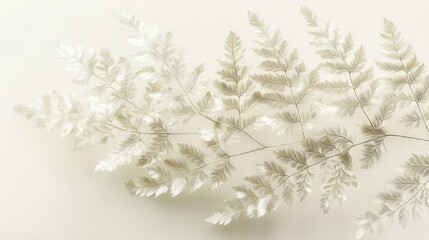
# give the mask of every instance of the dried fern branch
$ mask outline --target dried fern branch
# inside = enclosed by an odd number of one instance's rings
[[[304,125],[310,122],[315,116],[315,112],[311,111],[301,113],[300,105],[304,102],[310,88],[317,78],[317,73],[314,71],[308,75],[304,64],[300,59],[296,49],[289,52],[287,40],[282,39],[280,31],[272,31],[271,27],[264,22],[261,18],[254,13],[249,12],[249,24],[253,27],[258,38],[256,42],[259,48],[255,51],[257,55],[263,59],[260,66],[265,72],[261,74],[254,74],[251,79],[260,84],[260,86],[267,92],[257,92],[253,95],[256,100],[277,108],[284,111],[278,112],[270,119],[264,121],[273,121],[280,124],[289,125],[285,128],[292,127],[294,123],[300,125],[302,137],[305,138]],[[294,111],[288,110],[289,106],[294,106]]]
[[[396,26],[391,20],[384,19],[384,28],[382,34],[384,52],[382,52],[386,59],[385,61],[376,61],[379,68],[395,75],[386,78],[386,82],[391,85],[392,91],[388,97],[400,106],[407,106],[412,109],[402,117],[401,121],[408,128],[412,127],[417,128],[421,125],[427,130],[428,111],[422,111],[426,103],[426,93],[428,88],[429,80],[428,76],[424,74],[424,65],[418,61],[409,44],[402,39],[401,35]],[[378,197],[379,201],[379,210],[376,212],[369,211],[362,215],[359,220],[359,230],[357,234],[358,239],[366,233],[382,232],[385,225],[395,221],[396,220],[405,228],[410,218],[417,219],[421,218],[428,210],[429,204],[428,194],[426,185],[429,181],[427,167],[428,157],[424,155],[413,154],[411,158],[403,165],[403,174],[395,178],[392,182],[393,186],[393,190],[381,193]]]
[[[429,82],[423,63],[419,62],[410,45],[403,40],[396,26],[389,20],[385,20],[382,35],[384,60],[375,62],[379,68],[387,72],[389,76],[377,78],[362,46],[356,46],[351,34],[344,35],[330,24],[321,22],[309,8],[300,9],[309,27],[320,63],[316,70],[307,70],[296,49],[292,49],[279,31],[274,29],[255,13],[248,12],[249,22],[255,33],[255,52],[260,64],[254,70],[246,65],[245,49],[239,36],[232,32],[227,35],[217,75],[209,79],[203,64],[190,68],[187,63],[185,54],[176,47],[172,33],[161,33],[158,28],[128,15],[117,16],[122,28],[129,33],[128,42],[139,50],[132,57],[114,59],[108,50],[97,51],[57,43],[52,46],[64,62],[65,70],[74,74],[76,83],[86,86],[88,90],[79,95],[62,95],[57,92],[43,96],[33,104],[17,105],[14,110],[36,120],[38,126],[50,131],[59,130],[61,136],[73,134],[76,138],[74,149],[80,150],[115,139],[120,142],[94,168],[101,171],[112,171],[124,165],[135,164],[143,174],[126,184],[130,192],[141,197],[156,197],[166,193],[176,196],[186,191],[191,193],[204,187],[213,190],[230,180],[240,165],[235,159],[263,151],[272,153],[257,161],[261,173],[246,176],[242,185],[233,187],[235,195],[205,221],[223,225],[241,217],[261,217],[277,209],[282,201],[290,205],[296,200],[303,201],[313,189],[313,182],[317,180],[322,184],[320,207],[326,214],[334,202],[343,203],[348,187],[356,187],[358,183],[354,168],[356,156],[352,153],[352,149],[361,149],[360,168],[369,168],[380,159],[388,139],[394,138],[409,141],[429,142],[429,137],[425,138],[411,132],[405,135],[389,130],[389,122],[401,122],[405,128],[425,128],[428,133],[429,109],[427,105]],[[367,233],[380,232],[388,222],[397,221],[405,227],[409,218],[419,219],[428,209],[429,156],[419,153],[410,153],[412,157],[404,164],[402,174],[392,180],[393,190],[379,193],[380,206],[378,211],[368,211],[360,217],[357,238]],[[317,126],[321,131],[310,130],[320,121],[314,94],[326,93],[321,101],[336,108],[342,119],[337,123]],[[263,133],[267,139],[278,133],[290,141],[271,145],[255,137],[259,127],[268,126]],[[350,123],[359,125],[360,131],[355,137],[350,135]],[[390,87],[381,93],[378,86],[385,81]],[[394,114],[397,106],[406,110],[405,114]],[[238,151],[242,142],[250,143],[246,150]]]
[[[365,108],[369,107],[370,101],[376,91],[378,83],[373,80],[373,69],[365,67],[366,61],[365,51],[362,46],[356,48],[351,34],[344,36],[337,30],[332,28],[330,23],[323,25],[319,24],[317,18],[310,9],[303,7],[301,11],[305,18],[309,27],[313,30],[309,33],[313,36],[314,40],[311,44],[317,47],[317,53],[323,61],[320,66],[336,76],[348,75],[346,81],[340,79],[336,81],[322,81],[317,85],[322,89],[329,93],[329,91],[336,93],[346,93],[350,91],[354,94],[340,100],[336,100],[334,103],[344,115],[352,116],[358,108],[362,111],[370,125],[374,126]]]
[[[386,19],[384,21],[384,29],[381,35],[384,41],[383,45],[384,49],[383,55],[384,55],[387,61],[378,61],[377,64],[381,70],[395,74],[393,76],[388,78],[387,82],[396,90],[395,94],[396,100],[402,106],[406,105],[410,108],[413,103],[416,109],[411,108],[409,113],[405,114],[402,120],[408,127],[418,127],[422,124],[429,133],[429,129],[427,123],[429,117],[429,113],[426,105],[429,86],[429,76],[425,74],[424,64],[419,62],[410,45],[401,38],[401,35],[394,23]]]

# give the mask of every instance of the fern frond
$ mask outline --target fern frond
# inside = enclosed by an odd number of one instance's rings
[[[349,155],[344,155],[341,157],[345,157],[348,159],[346,160],[343,159],[334,165],[334,169],[336,169],[329,178],[325,184],[323,188],[324,191],[322,195],[321,200],[320,206],[325,213],[329,212],[330,206],[332,201],[337,200],[340,206],[344,200],[345,202],[346,196],[344,192],[346,187],[351,186],[357,187],[357,180],[351,171],[348,170]]]
[[[302,201],[308,196],[308,194],[312,192],[311,178],[312,176],[309,171],[305,171],[300,173],[295,176],[296,186],[296,191],[299,196],[299,201],[303,202]]]
[[[376,161],[380,159],[381,155],[382,154],[381,149],[384,143],[383,139],[377,139],[370,143],[364,145],[363,156],[364,157],[360,160],[361,162],[361,167],[366,169],[371,167]]]
[[[249,112],[253,107],[257,100],[253,94],[252,87],[254,82],[249,80],[248,71],[247,67],[243,64],[244,50],[241,45],[241,39],[234,33],[230,31],[224,45],[224,55],[227,60],[218,60],[223,69],[218,72],[220,79],[216,81],[216,85],[220,91],[225,96],[221,99],[226,110],[235,110],[238,117],[230,117],[228,118],[221,116],[217,118],[217,122],[226,127],[225,132],[229,135],[225,138],[229,139],[234,133],[242,132],[249,136],[251,136],[244,130],[255,121],[256,117],[250,115]],[[258,144],[261,144],[253,138]]]
[[[96,171],[111,171],[115,170],[119,166],[130,163],[136,160],[141,157],[145,149],[145,147],[139,135],[131,135],[119,145],[117,149],[116,149],[111,153],[109,155],[106,159],[99,162],[95,168]]]
[[[191,145],[183,144],[178,144],[180,152],[184,159],[171,159],[173,158],[164,159],[160,165],[150,168],[147,176],[140,178],[140,181],[131,181],[127,184],[131,192],[140,196],[154,196],[156,197],[168,191],[170,191],[173,197],[181,194],[184,190],[188,189],[190,194],[200,188],[210,180],[206,172],[209,167],[216,162],[206,162],[206,156],[201,150]]]
[[[357,98],[351,97],[345,97],[345,98],[338,100],[337,100],[332,104],[335,106],[339,108],[341,114],[345,115],[346,116],[353,116],[355,112],[360,106],[359,101],[355,99]]]
[[[328,128],[330,129],[325,130],[325,137],[329,139],[336,147],[337,145],[339,149],[346,150],[352,146],[353,144],[351,138],[345,129],[335,128],[337,129],[332,128]]]
[[[421,121],[429,133],[429,129],[421,106],[426,100],[426,95],[428,87],[427,76],[423,75],[424,69],[423,63],[420,63],[413,51],[411,45],[403,39],[396,25],[392,21],[385,19],[383,32],[380,36],[384,39],[383,46],[384,50],[383,54],[387,60],[377,62],[378,65],[382,70],[396,74],[391,78],[394,88],[400,92],[397,94],[402,101],[404,96],[406,96],[407,100],[415,103],[417,110],[407,115],[404,119],[405,124],[409,127],[418,127]]]
[[[206,221],[215,224],[225,225],[242,216],[246,216],[250,218],[263,216],[275,210],[278,206],[280,197],[277,194],[273,193],[273,189],[270,183],[263,176],[258,175],[254,176],[250,176],[245,179],[249,186],[241,186],[235,187],[236,198],[227,201],[223,207],[206,219]]]
[[[396,102],[394,101],[392,96],[386,96],[383,101],[379,108],[377,113],[374,115],[373,120],[373,125],[374,129],[381,128],[384,123],[391,118],[396,108]]]
[[[57,53],[59,58],[63,59],[65,64],[64,69],[68,72],[72,72],[76,74],[75,82],[82,84],[86,84],[93,75],[92,72],[95,68],[96,60],[94,50],[89,48],[85,50],[81,47],[73,48],[65,44],[59,43],[55,43],[51,45]]]
[[[269,105],[274,107],[276,108],[283,109],[294,104],[294,103],[293,99],[289,97],[279,93],[263,93],[257,92],[254,94],[254,98],[258,101],[269,104]]]
[[[252,79],[257,82],[269,92],[254,95],[256,99],[279,108],[286,108],[290,105],[294,106],[301,128],[301,133],[305,138],[304,127],[304,122],[302,119],[303,112],[301,108],[301,101],[308,95],[308,91],[317,81],[318,76],[316,70],[306,74],[306,69],[304,64],[299,58],[297,50],[289,50],[287,41],[283,39],[279,30],[273,31],[271,27],[261,18],[253,12],[248,12],[249,22],[254,29],[259,40],[255,41],[259,47],[255,51],[257,55],[263,59],[259,66],[265,71],[263,74],[256,74],[252,75]],[[288,94],[284,91],[288,89]]]
[[[405,163],[403,167],[407,174],[411,175],[420,176],[425,177],[423,176],[428,176],[429,172],[429,158],[427,155],[423,155],[413,154],[411,158]]]
[[[281,181],[287,178],[286,169],[282,166],[273,161],[265,161],[260,167],[262,171],[265,175],[269,177],[274,181]]]
[[[357,108],[362,111],[370,125],[373,125],[372,121],[364,108],[368,105],[374,94],[377,88],[377,82],[373,79],[372,68],[366,66],[366,59],[365,52],[362,46],[355,47],[354,41],[350,33],[345,36],[341,34],[336,29],[332,29],[330,23],[320,24],[315,14],[308,8],[302,6],[301,11],[308,25],[312,31],[310,33],[315,41],[311,43],[317,47],[316,53],[321,57],[322,61],[321,66],[330,73],[337,75],[347,75],[347,81],[341,80],[329,83],[325,82],[321,86],[323,91],[328,87],[328,89],[334,89],[338,92],[343,93],[348,93],[351,88],[351,95],[339,101],[334,102],[335,105],[341,108],[341,112],[346,115],[353,116]]]
[[[225,160],[218,163],[210,174],[210,183],[211,187],[209,188],[213,189],[218,187],[224,183],[230,178],[232,174],[231,173],[235,168],[231,163],[229,158],[225,159]]]
[[[402,175],[394,178],[392,182],[393,184],[393,190],[379,194],[378,197],[380,200],[378,212],[369,212],[362,216],[359,221],[360,228],[358,233],[358,237],[362,236],[366,233],[381,232],[385,225],[389,225],[393,222],[398,222],[404,229],[412,217],[415,220],[419,219],[428,212],[429,206],[429,191],[427,187],[429,180],[428,175],[429,157],[426,155],[420,155],[414,154],[404,165],[404,171]]]
[[[342,94],[347,93],[348,93],[348,90],[352,89],[352,88],[349,83],[341,80],[337,80],[335,81],[322,81],[318,82],[315,86],[320,89],[327,92],[338,93]]]
[[[52,46],[64,62],[66,71],[74,73],[78,83],[89,85],[88,91],[82,94],[80,100],[73,96],[65,96],[55,93],[44,96],[35,103],[15,106],[15,111],[35,119],[39,127],[59,131],[61,136],[72,135],[76,137],[74,149],[85,149],[91,145],[106,142],[117,135],[123,140],[96,166],[96,170],[109,171],[133,163],[143,170],[143,176],[126,184],[130,192],[138,196],[155,197],[168,193],[174,197],[185,192],[192,193],[206,185],[209,190],[219,187],[234,177],[234,171],[241,166],[234,159],[246,159],[256,153],[268,153],[258,163],[261,173],[245,176],[242,184],[233,188],[235,196],[209,218],[208,222],[224,225],[241,217],[262,217],[277,209],[281,202],[291,205],[294,201],[303,201],[312,191],[317,179],[323,187],[319,206],[326,213],[336,201],[341,204],[345,199],[348,188],[357,186],[353,155],[356,148],[362,149],[361,168],[369,168],[381,159],[386,138],[394,138],[425,142],[429,140],[423,137],[390,132],[389,120],[400,120],[405,126],[416,128],[424,125],[428,133],[429,109],[429,79],[423,63],[418,59],[393,22],[385,20],[382,36],[384,60],[376,62],[380,69],[386,71],[389,76],[377,79],[363,47],[357,44],[350,33],[344,34],[329,23],[321,22],[312,11],[305,7],[301,9],[313,37],[312,44],[321,61],[315,70],[307,69],[297,50],[290,47],[279,31],[273,28],[255,13],[248,12],[249,23],[256,34],[254,42],[258,68],[252,69],[245,62],[245,49],[239,36],[230,31],[224,42],[222,59],[218,60],[219,68],[215,77],[207,77],[203,63],[189,69],[186,54],[177,48],[173,33],[160,33],[156,27],[128,15],[117,16],[122,28],[130,34],[128,42],[139,50],[132,58],[115,58],[106,48],[99,51],[57,43]],[[411,218],[419,219],[429,209],[429,155],[414,153],[402,168],[401,174],[392,180],[392,189],[378,194],[380,210],[366,213],[360,218],[358,237],[369,232],[380,232],[389,218],[405,226]],[[288,143],[263,144],[247,132],[264,125],[282,135],[288,130],[301,132],[279,137],[302,145],[294,147]],[[341,115],[353,116],[346,119],[359,125],[359,136],[353,136],[343,128]],[[242,136],[250,141],[245,151],[237,153]],[[379,86],[384,87],[384,81],[393,87],[385,89],[381,99],[377,99]],[[327,99],[334,106],[318,111],[318,107],[324,105]],[[267,128],[259,134],[270,140],[271,131]],[[355,117],[358,110],[366,120],[363,124]],[[312,95],[317,88],[330,96]],[[338,109],[337,118],[323,116]],[[396,107],[407,108],[400,114],[395,112]],[[203,146],[196,145],[198,139],[202,140]],[[318,116],[324,117],[316,122]]]
[[[289,149],[287,150],[280,150],[273,152],[276,156],[276,158],[295,169],[300,170],[304,169],[304,168],[308,167],[307,161],[307,157],[304,152],[300,152],[293,150]]]

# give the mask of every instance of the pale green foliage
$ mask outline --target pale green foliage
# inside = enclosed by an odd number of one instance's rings
[[[42,97],[33,104],[15,106],[16,111],[36,120],[37,125],[50,131],[59,130],[61,136],[72,135],[76,137],[75,150],[85,149],[92,145],[106,142],[112,138],[119,139],[116,147],[97,164],[96,170],[112,171],[124,165],[133,164],[142,169],[142,176],[126,183],[129,191],[138,196],[156,197],[169,192],[173,197],[185,192],[193,192],[204,187],[212,190],[227,182],[239,166],[234,160],[260,151],[271,150],[258,163],[261,173],[244,176],[244,183],[234,187],[235,196],[208,218],[207,222],[225,225],[240,217],[261,217],[275,210],[284,202],[289,206],[295,201],[302,201],[313,191],[314,181],[321,182],[320,208],[326,213],[336,201],[340,206],[346,199],[348,188],[357,186],[358,180],[355,175],[356,158],[351,150],[360,147],[360,168],[369,168],[379,160],[385,150],[387,137],[429,142],[427,138],[391,133],[388,120],[403,122],[405,128],[425,128],[428,134],[429,107],[427,106],[429,82],[423,63],[419,62],[410,45],[403,40],[396,26],[390,20],[385,20],[382,35],[384,60],[377,62],[378,67],[390,74],[382,78],[375,77],[375,71],[366,57],[364,47],[356,45],[351,34],[343,34],[328,23],[320,22],[309,8],[301,8],[302,13],[309,27],[320,63],[316,70],[307,70],[296,49],[291,48],[278,30],[274,29],[255,13],[248,12],[249,22],[256,35],[254,51],[260,63],[253,69],[247,66],[245,49],[239,36],[230,31],[226,38],[217,74],[209,79],[202,64],[188,68],[185,54],[176,48],[173,33],[161,33],[158,28],[128,15],[117,16],[122,28],[130,34],[128,42],[139,50],[133,57],[114,59],[108,50],[98,51],[57,43],[52,46],[64,62],[65,70],[74,74],[75,83],[88,86],[89,90],[80,95],[62,95],[56,92]],[[402,174],[392,180],[393,190],[379,194],[380,206],[378,211],[369,211],[360,217],[358,238],[367,233],[380,232],[386,224],[394,220],[405,226],[410,218],[419,219],[428,209],[429,156],[413,153],[411,158],[404,164]],[[318,113],[325,110],[317,108],[325,102],[338,110],[338,123],[318,126],[319,130],[311,131],[314,126],[325,121]],[[253,131],[264,125],[274,130],[263,132],[267,140],[274,134],[283,134],[287,142],[269,146],[253,136]],[[341,126],[343,121],[359,125],[359,132],[354,132]],[[250,142],[249,149],[242,152],[235,151],[242,141]],[[391,86],[381,95],[377,89],[382,81]],[[407,111],[398,117],[394,114],[397,106]],[[317,90],[324,94],[320,100],[314,98]],[[301,143],[293,148],[284,148],[292,142]]]

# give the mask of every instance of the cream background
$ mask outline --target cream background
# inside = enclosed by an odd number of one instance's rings
[[[231,196],[230,188],[226,186],[213,192],[201,191],[193,195],[183,195],[171,200],[168,196],[155,200],[137,198],[129,195],[122,183],[132,177],[126,168],[112,173],[94,173],[93,168],[109,148],[105,146],[95,147],[88,151],[71,153],[72,138],[60,138],[56,135],[34,127],[34,122],[30,122],[12,112],[13,106],[18,103],[27,103],[55,89],[62,93],[69,93],[80,88],[70,83],[71,75],[62,71],[62,65],[48,45],[51,41],[59,41],[74,45],[91,46],[97,48],[108,47],[116,56],[130,54],[133,49],[125,45],[125,34],[121,32],[111,13],[129,13],[159,26],[161,30],[174,32],[179,46],[187,51],[192,63],[204,62],[212,74],[217,66],[215,60],[220,57],[223,41],[230,29],[242,36],[244,46],[251,46],[251,30],[247,23],[247,10],[255,11],[276,27],[280,27],[291,46],[297,47],[307,63],[314,65],[313,48],[307,44],[309,36],[305,34],[306,28],[299,11],[300,4],[310,7],[320,16],[331,19],[344,30],[350,30],[355,37],[356,42],[363,43],[371,60],[378,55],[382,18],[386,17],[396,22],[423,61],[429,62],[428,46],[429,34],[427,9],[429,5],[428,1],[398,1],[386,0],[348,1],[340,0],[308,1],[269,0],[265,1],[223,0],[133,0],[129,1],[73,0],[0,0],[0,228],[0,239],[105,239],[329,239],[338,240],[353,239],[357,228],[355,218],[367,209],[374,207],[372,196],[386,188],[386,182],[397,173],[395,168],[414,151],[424,152],[427,145],[403,142],[388,141],[390,151],[377,166],[370,170],[357,172],[360,182],[359,188],[349,191],[349,197],[341,209],[335,206],[326,216],[319,209],[319,193],[315,193],[302,203],[298,203],[289,208],[284,205],[275,213],[261,219],[238,222],[226,227],[219,227],[204,223],[203,219],[216,210],[223,199]],[[405,231],[397,226],[387,228],[381,236],[373,235],[363,239],[405,239],[424,240],[429,238],[428,219],[411,224]]]

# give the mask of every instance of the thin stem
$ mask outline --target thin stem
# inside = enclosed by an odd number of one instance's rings
[[[370,123],[371,127],[374,127],[374,125],[368,115],[364,109],[364,107],[360,100],[360,99],[357,94],[356,88],[353,86],[352,81],[352,73],[349,69],[349,67],[346,62],[344,58],[343,61],[346,66],[347,66],[348,70],[347,70],[349,78],[349,83],[352,87],[353,91],[355,97],[358,102],[359,106],[369,123]]]
[[[290,145],[295,144],[300,142],[293,142],[291,143],[286,143],[275,145],[268,146],[264,146],[259,148],[254,149],[239,153],[230,155],[230,157],[233,157],[240,156],[248,154],[259,151],[266,149],[276,148],[278,147]]]
[[[296,110],[298,117],[301,128],[301,132],[303,139],[305,139],[304,126],[301,116],[300,111],[298,105],[299,104],[295,99],[295,98],[292,86],[289,86],[290,91],[292,98],[293,99]],[[286,71],[283,72],[286,74],[286,78],[288,78]]]
[[[396,137],[410,139],[420,141],[429,142],[429,139],[427,139],[415,137],[403,135],[393,134],[387,134],[384,136],[389,137]]]
[[[136,134],[153,135],[200,135],[200,133],[186,132],[145,132],[139,131],[137,128],[136,130],[128,129],[115,125],[111,123],[99,120],[93,119],[95,118],[88,119],[80,115],[76,114],[68,114],[68,116],[72,117],[76,117],[84,119],[90,122],[94,122],[106,125],[112,127],[112,128],[127,132],[136,133]]]
[[[99,120],[92,118],[89,119],[79,114],[67,114],[67,116],[75,118],[79,118],[90,122],[94,122],[106,125],[119,130],[134,133],[141,134],[143,133],[137,130],[128,129],[115,125],[112,123],[107,122]]]
[[[111,127],[122,131],[130,132],[135,133],[142,134],[142,132],[134,130],[126,129],[112,124],[107,122],[97,120],[93,119],[89,119],[88,121],[100,123]]]
[[[429,132],[429,128],[426,122],[425,118],[423,114],[420,106],[419,101],[417,101],[417,99],[413,89],[410,83],[407,84],[411,92],[415,103],[416,103],[418,110],[423,122],[425,127],[428,132]],[[408,72],[406,72],[407,78],[408,80]]]
[[[262,147],[265,147],[265,145],[260,142],[256,139],[250,135],[250,134],[243,130],[240,131],[242,132],[246,135],[251,139]]]

